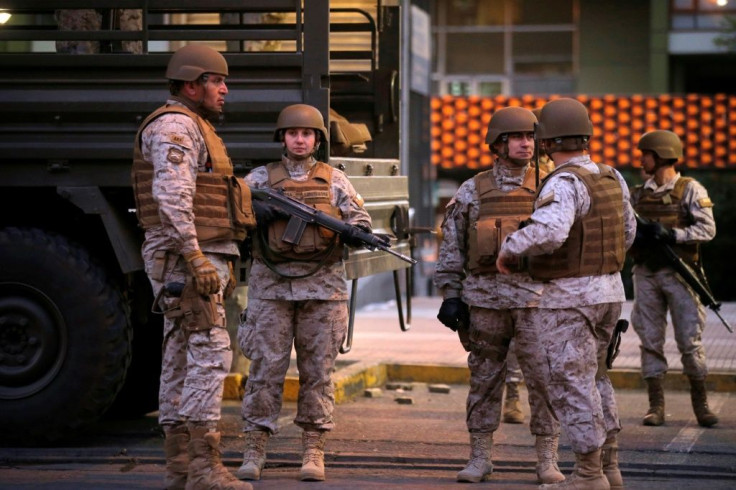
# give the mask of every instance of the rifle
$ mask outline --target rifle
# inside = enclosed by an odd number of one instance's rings
[[[413,265],[417,263],[417,260],[390,249],[390,245],[378,236],[342,221],[286,195],[278,190],[261,188],[259,189],[251,188],[252,198],[269,203],[290,216],[282,240],[287,243],[294,244],[298,243],[305,229],[308,224],[316,224],[339,234],[346,232],[353,228],[352,233],[370,249],[379,249]]]
[[[656,245],[660,250],[668,263],[675,271],[695,292],[698,296],[701,302],[715,313],[730,333],[733,333],[733,329],[725,319],[721,316],[720,311],[721,303],[716,300],[709,288],[705,279],[704,273],[701,268],[700,273],[702,276],[702,281],[698,273],[679,257],[673,249],[666,243],[660,241],[656,241]],[[649,221],[635,213],[637,226],[647,225]]]

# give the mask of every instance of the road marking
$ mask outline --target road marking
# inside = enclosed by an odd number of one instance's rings
[[[692,427],[691,424],[696,423],[694,418],[687,426],[681,430],[671,442],[665,446],[664,450],[668,452],[679,453],[690,453],[693,447],[702,433],[707,429],[700,427]],[[709,404],[712,412],[716,414],[720,413],[726,398],[730,398],[730,393],[723,397],[711,393],[710,398],[712,403]]]

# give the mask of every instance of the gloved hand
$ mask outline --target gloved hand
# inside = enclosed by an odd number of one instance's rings
[[[380,233],[374,233],[374,237],[375,235],[381,241],[384,246],[389,247],[390,247],[392,235],[388,234]]]
[[[371,230],[359,225],[354,225],[356,226],[351,226],[345,231],[340,234],[340,238],[342,242],[346,245],[357,248],[362,247],[366,245],[362,240],[357,237],[360,232],[371,233]]]
[[[278,219],[284,219],[289,218],[289,215],[277,207],[267,202],[256,199],[253,199],[252,204],[256,219],[257,225],[261,226],[265,226]]]
[[[194,276],[198,294],[206,296],[217,293],[220,288],[220,280],[215,267],[199,249],[183,255],[190,273]]]
[[[237,279],[235,275],[234,268],[232,262],[228,261],[229,271],[229,279],[224,291],[223,295],[225,299],[229,298],[233,293],[237,284]]]
[[[458,297],[445,299],[442,303],[437,318],[442,324],[454,331],[461,329],[465,330],[468,328],[470,319],[469,314],[469,307]]]
[[[644,225],[638,225],[643,227],[642,233],[645,237],[650,240],[671,245],[675,243],[674,230],[668,229],[658,222],[651,222]]]

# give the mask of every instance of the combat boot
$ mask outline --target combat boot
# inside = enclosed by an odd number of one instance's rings
[[[506,391],[503,412],[503,422],[515,424],[520,424],[524,422],[524,415],[521,408],[521,405],[519,396],[518,383],[514,382],[506,383]]]
[[[602,470],[612,490],[617,489],[615,490],[623,489],[623,479],[618,464],[618,446],[616,436],[613,436],[606,439],[602,448]]]
[[[705,378],[699,378],[689,377],[691,389],[691,399],[694,412],[700,426],[707,427],[711,427],[717,424],[719,420],[717,416],[711,412],[708,406],[705,382]]]
[[[457,474],[457,481],[475,483],[489,479],[493,470],[493,466],[491,462],[492,433],[470,433],[470,444],[471,448],[469,461],[465,468]]]
[[[609,490],[610,488],[608,481],[602,471],[601,449],[584,454],[575,453],[576,461],[575,467],[573,473],[562,482],[542,485],[538,488],[542,490],[563,489],[590,490]]]
[[[648,389],[649,403],[650,407],[643,419],[643,425],[650,426],[659,426],[663,424],[665,419],[665,406],[664,395],[661,377],[649,377],[645,379]]]
[[[235,472],[238,479],[245,480],[259,480],[261,473],[266,461],[266,444],[270,434],[266,431],[256,431],[245,432],[245,446],[243,462],[239,469]]]
[[[326,431],[309,431],[305,430],[302,434],[303,457],[302,466],[300,472],[300,480],[305,481],[321,481],[325,480],[324,462],[324,447],[326,440]]]
[[[536,435],[535,445],[538,461],[536,467],[537,478],[540,483],[555,483],[564,481],[565,477],[560,471],[557,463],[558,453],[558,441],[559,437],[555,435],[548,436]]]
[[[214,431],[210,432],[207,426],[193,424],[189,426],[190,440],[188,447],[190,460],[188,476],[185,490],[252,490],[252,485],[239,480],[222,465],[219,447],[220,439],[220,433]]]
[[[179,424],[171,426],[165,426],[164,431],[165,435],[164,448],[166,463],[166,472],[164,484],[167,490],[184,490],[187,480],[189,462],[188,445],[190,438],[187,428],[185,424]]]

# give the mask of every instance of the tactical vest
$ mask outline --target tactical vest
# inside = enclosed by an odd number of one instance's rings
[[[529,273],[536,280],[548,280],[562,278],[603,275],[621,271],[625,257],[625,244],[622,202],[623,194],[619,181],[616,177],[612,168],[597,163],[600,173],[594,173],[578,166],[565,166],[551,173],[550,176],[559,173],[573,173],[579,177],[587,188],[590,195],[590,209],[587,215],[575,221],[566,240],[561,247],[549,254],[533,256],[529,257]],[[544,182],[538,192],[540,194],[544,187]]]
[[[686,186],[694,179],[687,177],[680,177],[676,182],[672,190],[662,195],[655,196],[652,189],[642,189],[635,210],[639,215],[650,220],[659,222],[668,229],[675,228],[684,228],[692,225],[693,221],[688,214],[686,210],[681,208],[681,202]],[[695,244],[676,244],[671,247],[677,254],[681,258],[692,265],[697,264],[699,257],[699,246]],[[647,256],[647,251],[638,251],[634,250],[633,255]],[[664,264],[652,264],[655,270],[659,268]],[[644,262],[650,262],[645,257]]]
[[[193,209],[194,221],[198,242],[203,243],[225,240],[243,240],[246,236],[246,229],[255,227],[255,217],[252,210],[250,188],[233,175],[233,167],[224,144],[210,123],[189,109],[177,106],[162,106],[145,119],[136,136],[132,172],[132,180],[139,223],[145,230],[161,224],[158,204],[153,198],[152,186],[154,171],[152,162],[146,161],[143,156],[140,140],[143,129],[156,118],[167,113],[179,113],[189,116],[196,122],[203,136],[209,157],[207,165],[209,171],[197,173]]]
[[[520,223],[528,218],[532,213],[536,189],[535,170],[530,166],[525,175],[521,186],[509,191],[503,191],[498,188],[492,170],[481,172],[474,177],[475,186],[479,199],[479,210],[478,221],[469,226],[468,237],[468,268],[473,274],[498,272],[495,263],[501,245],[508,234],[519,229]],[[541,173],[542,178],[547,174]]]
[[[330,262],[338,260],[342,257],[343,249],[335,232],[314,224],[307,224],[297,244],[288,243],[282,240],[288,221],[284,219],[278,219],[269,224],[266,238],[255,251],[257,255],[274,263],[296,260],[303,262]],[[333,168],[326,163],[318,162],[309,170],[308,177],[305,181],[296,181],[291,179],[288,171],[282,161],[267,164],[269,186],[273,189],[283,190],[284,194],[331,216],[342,219],[340,208],[331,205],[332,192],[331,185]]]

